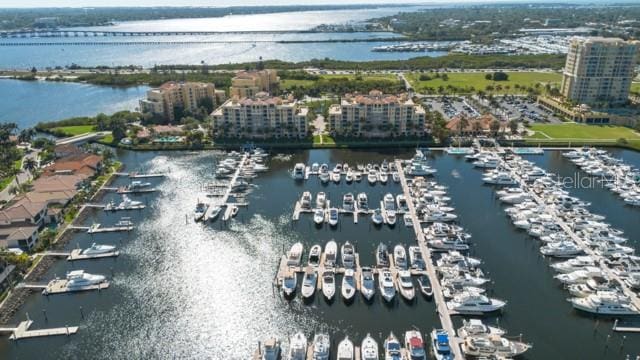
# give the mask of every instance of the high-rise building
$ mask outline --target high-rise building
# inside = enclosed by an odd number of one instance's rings
[[[639,46],[637,42],[625,41],[618,38],[589,37],[591,38],[572,38],[569,48],[562,80],[561,93],[566,98],[579,104],[596,105],[618,105],[627,103]]]
[[[401,136],[422,135],[426,133],[426,113],[423,107],[415,103],[407,94],[395,95],[388,95],[374,89],[368,95],[354,94],[348,94],[342,97],[340,104],[332,105],[329,110],[329,118],[327,124],[328,130],[332,133],[338,135],[373,137],[387,137],[393,135]]]
[[[232,85],[230,88],[230,97],[235,96],[239,98],[253,97],[254,96],[261,92],[266,92],[272,94],[279,84],[279,80],[276,70],[264,69],[265,70],[244,71],[238,72],[234,78],[232,78]]]
[[[302,106],[292,97],[284,99],[279,97],[271,97],[266,92],[261,92],[252,97],[247,97],[240,99],[234,97],[228,100],[211,114],[214,137],[263,138],[303,138],[307,136],[307,122],[308,108]]]
[[[161,116],[170,121],[176,120],[176,111],[178,108],[184,111],[194,111],[200,107],[200,101],[204,98],[210,98],[215,106],[225,100],[225,93],[221,90],[216,90],[214,84],[210,83],[192,82],[175,82],[171,81],[163,84],[159,88],[150,89],[147,93],[147,98],[140,100],[140,108],[142,112],[149,112]]]

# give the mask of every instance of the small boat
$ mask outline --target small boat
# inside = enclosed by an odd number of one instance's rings
[[[316,196],[316,207],[319,208],[324,208],[326,205],[326,194],[323,192],[318,192]]]
[[[306,166],[302,163],[296,163],[292,172],[292,178],[295,180],[304,180],[305,176]]]
[[[357,196],[357,206],[358,210],[368,210],[368,198],[366,194],[367,193],[359,193]]]
[[[353,182],[354,178],[354,174],[352,170],[350,169],[349,169],[346,174],[345,179],[347,183],[349,183]]]
[[[216,219],[218,217],[222,210],[222,208],[223,207],[215,205],[217,206],[210,207],[210,211],[208,211],[208,219],[204,219],[212,221]]]
[[[361,360],[379,360],[379,356],[378,345],[376,341],[372,338],[370,334],[367,335],[363,340],[361,344]]]
[[[376,263],[378,267],[388,267],[389,265],[389,256],[386,244],[380,243],[377,248],[376,253]]]
[[[379,274],[379,279],[378,277],[379,285],[379,289],[385,301],[390,302],[395,296],[396,291],[395,286],[391,272],[387,269],[383,269]]]
[[[308,191],[304,191],[306,192],[303,192],[300,203],[302,209],[311,209],[312,205],[311,206],[312,197],[311,193]]]
[[[413,227],[413,222],[412,218],[410,214],[404,214],[403,217],[404,222],[406,227]]]
[[[388,174],[384,172],[380,172],[378,175],[380,183],[382,184],[386,184],[388,181]]]
[[[329,269],[331,270],[327,270],[323,273],[322,286],[322,290],[323,294],[327,300],[331,301],[334,297],[336,288],[335,283],[335,273],[333,269]]]
[[[329,224],[334,227],[337,226],[339,220],[338,215],[339,213],[337,208],[330,208],[329,213]]]
[[[334,267],[336,266],[337,258],[337,244],[333,239],[326,244],[325,249],[325,266],[330,267]]]
[[[208,204],[199,201],[196,205],[196,207],[194,211],[194,220],[197,221],[201,221],[203,218],[208,208]]]
[[[400,269],[406,269],[408,268],[406,251],[404,247],[399,244],[394,247],[394,265]]]
[[[316,334],[314,337],[312,359],[315,360],[329,360],[330,352],[330,340],[329,335],[325,334]]]
[[[374,296],[375,292],[375,280],[373,272],[370,267],[362,267],[360,274],[360,284],[361,282],[360,290],[365,299],[370,300]]]
[[[411,268],[419,270],[424,270],[426,269],[426,265],[420,249],[418,246],[410,246],[409,249],[409,257],[411,265]]]
[[[331,173],[331,180],[335,183],[339,183],[341,179],[341,173],[335,170]]]
[[[411,360],[426,360],[426,353],[424,344],[422,336],[419,330],[410,330],[405,333],[405,347]]]
[[[504,335],[505,331],[499,328],[486,325],[479,319],[471,319],[467,320],[463,320],[463,326],[458,329],[458,335],[462,338],[466,338],[467,336],[490,335]]]
[[[279,360],[281,356],[281,345],[279,340],[275,338],[270,338],[265,341],[260,352],[261,356],[261,360]]]
[[[401,344],[392,332],[385,340],[383,345],[385,353],[385,360],[403,360]]]
[[[374,210],[371,216],[372,222],[376,225],[380,225],[384,222],[384,218],[382,214],[382,211],[378,208]]]
[[[355,250],[353,246],[350,242],[347,241],[346,243],[342,245],[341,252],[341,258],[343,267],[347,268],[351,268],[355,267]]]
[[[83,250],[82,250],[81,254],[84,255],[98,255],[103,254],[110,253],[114,252],[116,248],[115,246],[107,245],[98,245],[94,242],[90,247]]]
[[[288,353],[287,360],[307,360],[307,339],[302,332],[298,332],[290,338],[289,352]]]
[[[301,262],[302,253],[303,251],[303,247],[302,243],[298,242],[294,244],[293,244],[289,251],[287,255],[287,265],[290,266],[299,266]]]
[[[338,345],[337,352],[337,360],[354,360],[354,345],[352,341],[350,341],[347,335]]]
[[[408,270],[402,270],[397,273],[397,282],[400,293],[406,300],[411,301],[415,298],[415,292],[414,285],[412,281],[411,274]]]
[[[418,283],[422,294],[428,298],[431,298],[433,295],[433,290],[429,277],[426,275],[421,275],[418,279]]]
[[[311,247],[308,260],[308,265],[311,266],[315,267],[319,266],[320,262],[322,249],[320,245],[316,244]]]
[[[372,169],[368,173],[367,178],[370,185],[375,185],[378,179],[378,177],[376,171]]]
[[[314,295],[316,288],[317,279],[317,275],[315,271],[312,267],[308,267],[305,272],[301,288],[301,293],[304,299],[309,299]]]
[[[387,224],[391,227],[392,227],[396,224],[397,218],[396,212],[393,210],[387,210],[386,213]]]
[[[343,297],[346,301],[351,301],[353,298],[356,292],[355,273],[353,269],[346,269],[342,280],[341,293]]]
[[[323,209],[319,208],[314,210],[314,214],[313,219],[315,224],[320,225],[324,223],[325,219],[325,212]]]
[[[290,272],[284,276],[282,284],[283,291],[285,296],[290,296],[294,294],[296,290],[297,286],[297,276],[295,272]]]
[[[454,356],[451,352],[451,349],[449,341],[449,335],[445,330],[441,329],[434,329],[431,333],[431,345],[434,356],[436,360],[454,360]]]
[[[392,179],[395,183],[399,183],[401,179],[400,180],[400,176],[398,172],[393,172],[392,175]]]
[[[352,193],[348,193],[343,196],[343,209],[350,212],[355,210],[355,202],[354,197]]]
[[[239,207],[235,205],[230,205],[230,213],[231,217],[236,217],[239,211]]]

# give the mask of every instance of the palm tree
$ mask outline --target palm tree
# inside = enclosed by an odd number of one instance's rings
[[[37,162],[32,158],[26,158],[24,161],[23,165],[24,169],[30,172],[33,172],[37,167]]]

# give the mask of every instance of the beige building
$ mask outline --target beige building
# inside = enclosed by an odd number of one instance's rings
[[[638,52],[638,42],[631,42],[616,38],[590,37],[592,38],[573,38],[570,44],[562,80],[561,93],[564,97],[579,104],[598,105],[618,105],[627,103]]]
[[[307,122],[308,108],[302,106],[292,97],[284,99],[279,97],[272,97],[263,92],[251,97],[240,98],[234,97],[223,104],[211,114],[214,136],[219,137],[260,138],[303,138],[307,136]]]
[[[162,116],[169,121],[180,120],[175,118],[175,112],[176,108],[182,108],[183,110],[194,111],[198,108],[199,101],[204,98],[209,98],[213,100],[214,105],[224,102],[225,94],[223,90],[216,90],[214,84],[197,82],[172,82],[165,83],[158,88],[151,89],[147,93],[147,98],[140,101],[140,108],[142,112],[148,112]]]
[[[356,94],[347,94],[341,100],[340,104],[332,105],[329,110],[329,117],[327,121],[327,130],[336,135],[371,137],[408,136],[418,136],[426,134],[426,112],[422,106],[414,103],[412,99],[407,94],[395,95],[388,95],[375,90],[366,95]]]
[[[276,70],[264,69],[266,70],[244,71],[238,72],[234,78],[232,78],[232,85],[230,88],[230,97],[235,96],[239,98],[243,98],[256,96],[259,92],[265,92],[272,94],[279,84],[279,80]]]

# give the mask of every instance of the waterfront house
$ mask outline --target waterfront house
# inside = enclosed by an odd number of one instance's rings
[[[103,158],[99,155],[84,153],[72,155],[56,160],[54,164],[48,166],[43,169],[42,176],[65,175],[79,175],[88,177],[92,177],[102,169],[103,163]]]

